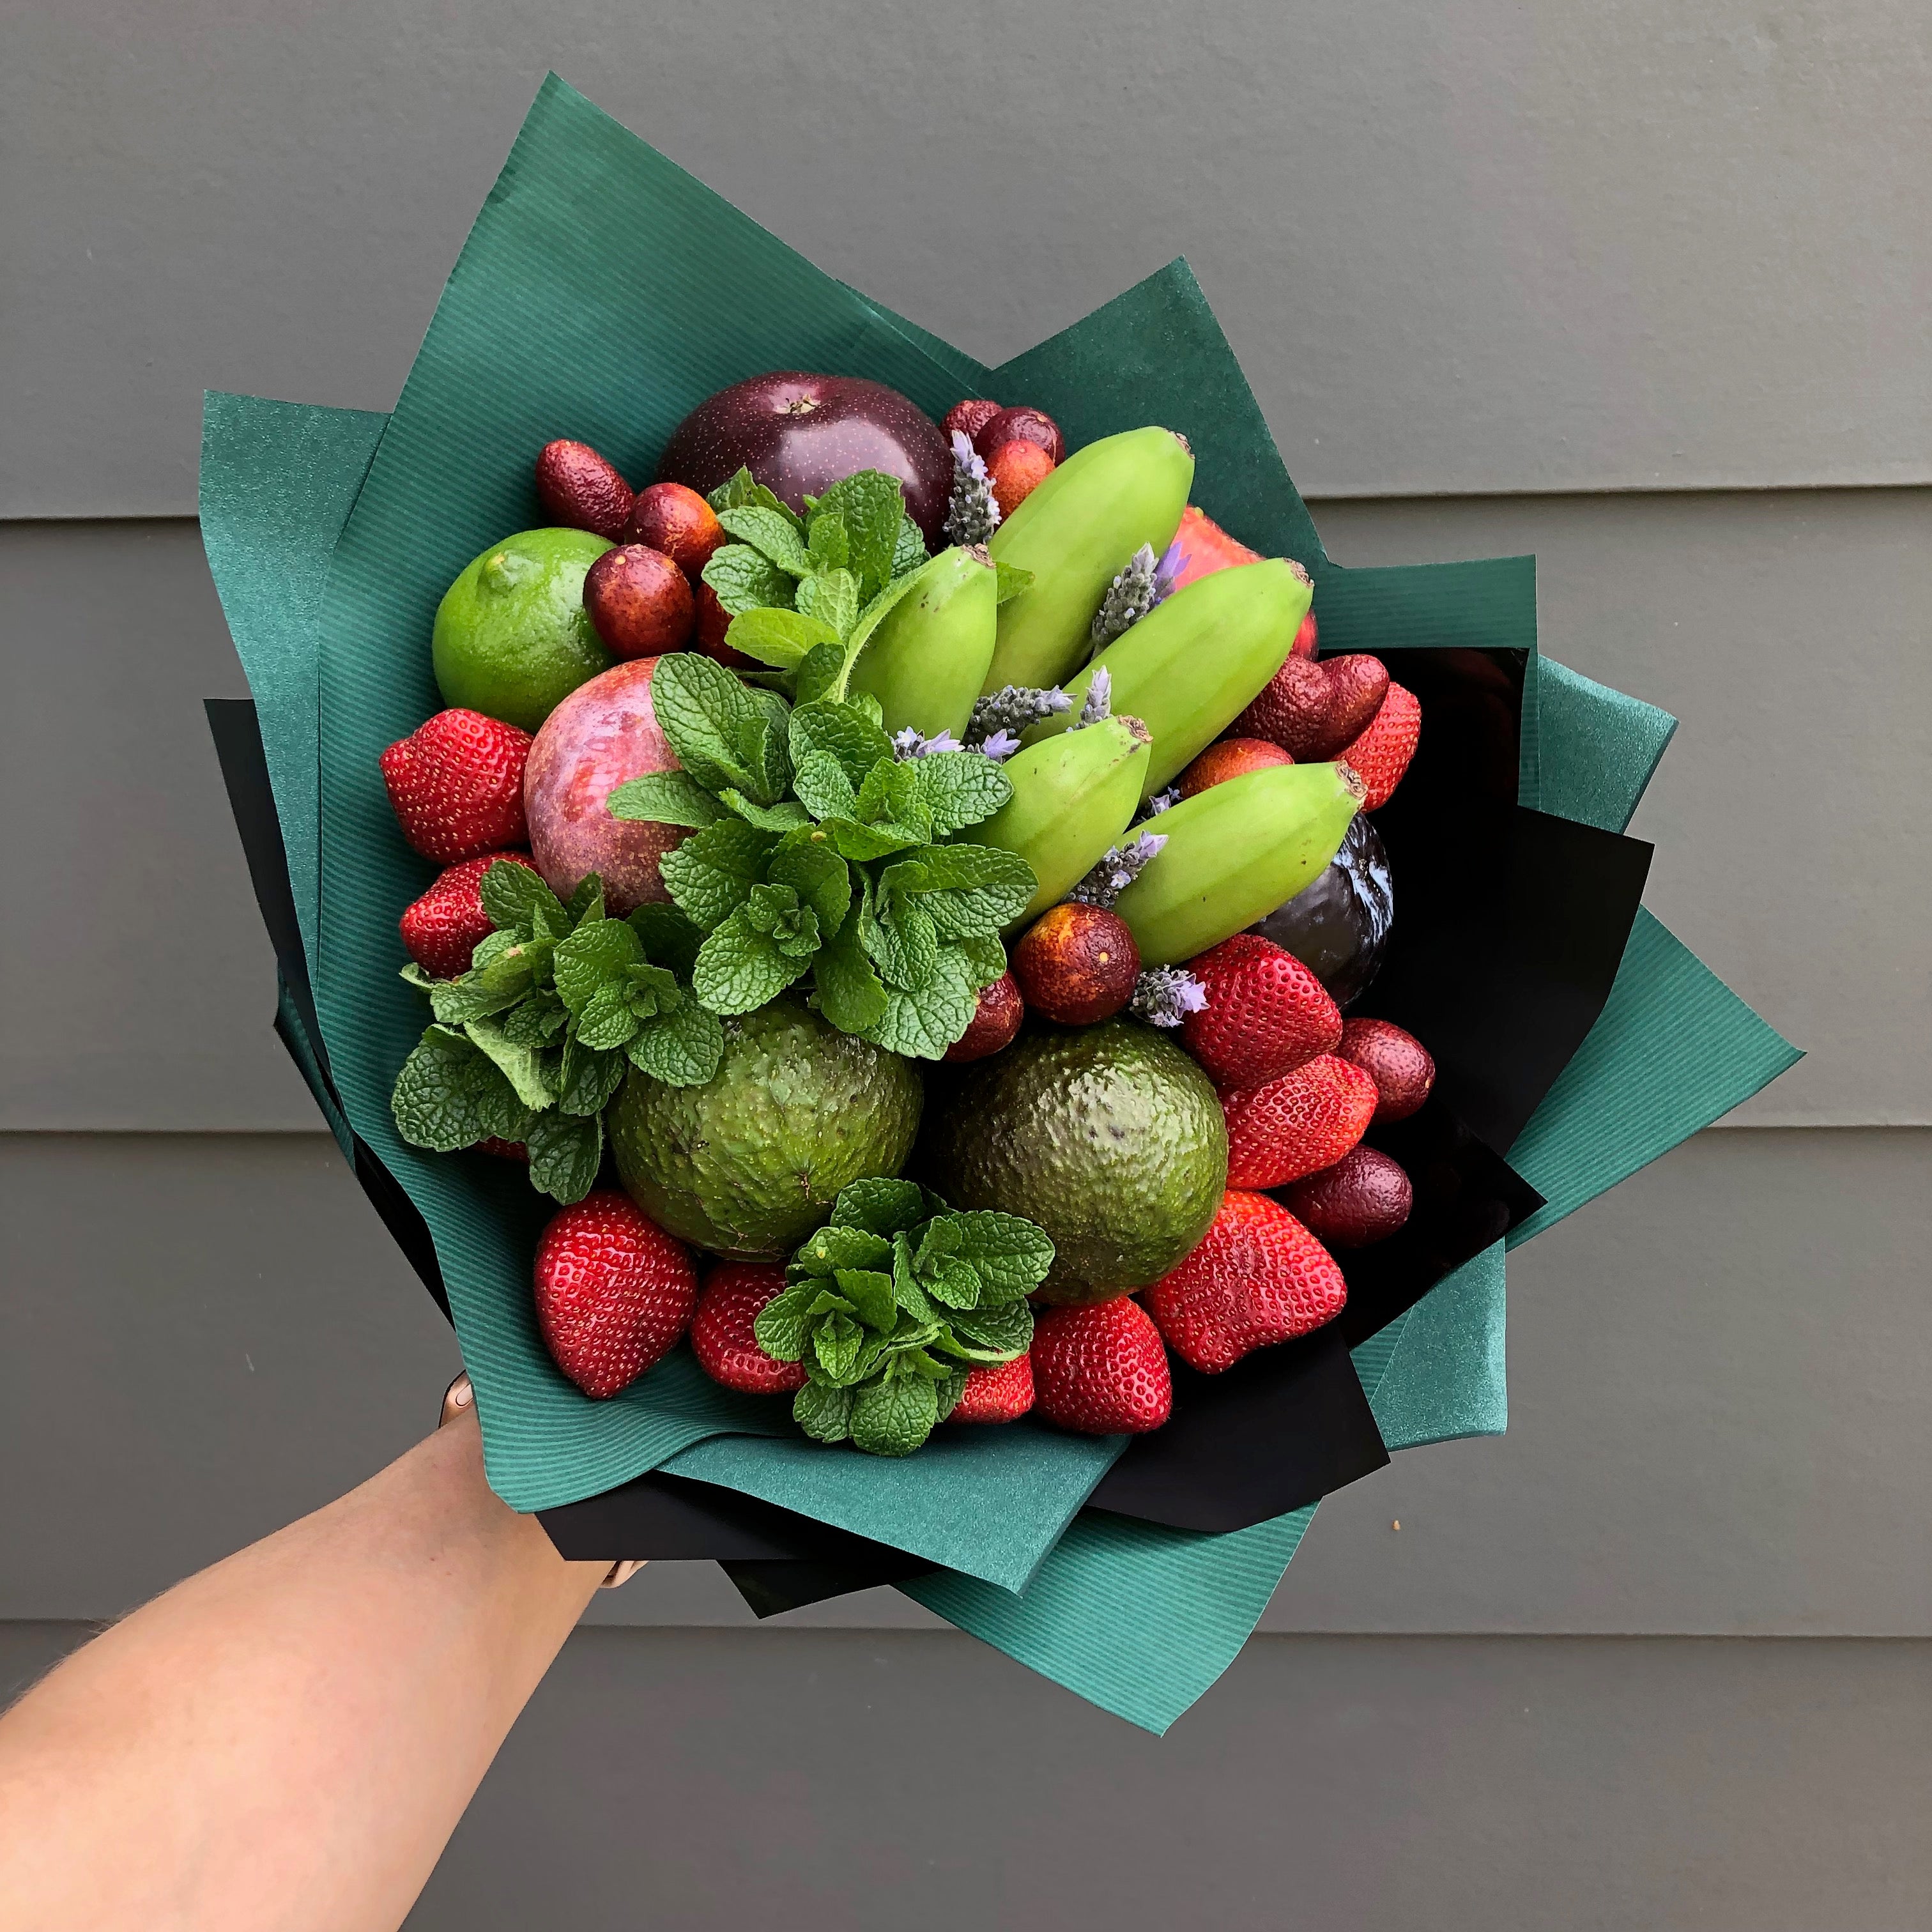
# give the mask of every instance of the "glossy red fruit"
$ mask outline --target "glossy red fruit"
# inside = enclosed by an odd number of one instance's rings
[[[1422,715],[1419,699],[1404,688],[1391,682],[1382,706],[1367,728],[1338,754],[1339,760],[1350,765],[1362,778],[1366,790],[1362,809],[1372,812],[1387,802],[1406,772],[1419,742]]]
[[[1222,569],[1260,560],[1260,554],[1233,538],[1196,506],[1190,504],[1184,509],[1175,538],[1182,554],[1182,565],[1174,580],[1177,589]]]
[[[591,446],[581,442],[560,440],[546,445],[536,463],[536,489],[545,513],[555,524],[591,532],[614,542],[620,539],[632,511],[634,496],[630,486],[614,464]]]
[[[694,586],[711,555],[729,539],[721,523],[705,498],[680,483],[652,483],[638,494],[624,533],[624,542],[641,543],[671,558]]]
[[[1036,444],[1016,440],[999,446],[986,460],[990,487],[1003,516],[1010,516],[1056,467],[1048,452]]]
[[[524,770],[532,741],[529,733],[474,711],[454,708],[436,713],[408,736],[387,747],[378,761],[392,807],[406,842],[418,852],[444,866],[528,842],[522,794]]]
[[[1317,652],[1318,635],[1317,620],[1312,608],[1302,620],[1291,648],[1291,655],[1312,658],[1315,658]]]
[[[688,579],[670,556],[640,543],[621,544],[605,552],[592,563],[584,581],[583,598],[593,626],[608,651],[620,661],[653,657],[685,648],[695,624],[695,602]]]
[[[728,668],[736,670],[760,668],[758,662],[728,645],[726,636],[731,619],[710,586],[700,580],[695,587],[696,620],[694,641],[698,650]]]
[[[685,830],[652,822],[619,820],[608,810],[608,796],[616,786],[638,776],[678,768],[678,761],[656,720],[651,692],[656,658],[614,665],[572,692],[544,722],[531,748],[524,784],[531,844],[537,867],[554,891],[566,898],[588,872],[597,872],[603,884],[607,912],[621,917],[644,903],[668,901],[658,867],[663,856],[689,835]]]
[[[1035,1386],[1030,1358],[1023,1354],[1006,1364],[976,1365],[970,1372],[963,1393],[947,1420],[960,1424],[1004,1424],[1017,1420],[1030,1410],[1035,1402]]]
[[[1163,1425],[1172,1412],[1172,1379],[1160,1334],[1148,1311],[1128,1295],[1096,1305],[1053,1307],[1038,1315],[1030,1354],[1036,1408],[1045,1418],[1066,1430],[1095,1435],[1144,1432]]]
[[[1357,1018],[1345,1022],[1336,1053],[1368,1072],[1378,1090],[1378,1100],[1372,1117],[1376,1124],[1398,1121],[1414,1114],[1424,1105],[1432,1087],[1436,1070],[1432,1058],[1418,1039],[1392,1022],[1376,1018]]]
[[[1183,1020],[1182,1041],[1218,1087],[1225,1089],[1258,1087],[1281,1077],[1318,1055],[1333,1052],[1342,1036],[1343,1024],[1338,1007],[1312,970],[1284,949],[1257,934],[1239,933],[1189,962],[1187,969],[1207,991],[1208,1004]]]
[[[1222,1096],[1230,1144],[1228,1185],[1237,1189],[1262,1190],[1280,1186],[1336,1163],[1360,1142],[1372,1115],[1378,1098],[1374,1082],[1360,1067],[1330,1054],[1321,1055],[1264,1086],[1224,1092]]]
[[[1053,466],[1064,460],[1066,454],[1064,438],[1054,420],[1042,411],[1024,405],[1002,409],[984,421],[972,436],[976,449],[990,464],[997,452],[1015,442],[1030,443],[1042,449]]]
[[[949,440],[955,432],[965,434],[969,442],[973,442],[985,424],[1001,412],[1002,406],[992,399],[968,398],[954,404],[941,420],[940,428]]]
[[[706,1276],[690,1328],[691,1346],[700,1366],[710,1378],[725,1387],[749,1394],[794,1392],[805,1384],[807,1373],[802,1363],[783,1363],[765,1354],[756,1340],[753,1327],[758,1313],[787,1286],[783,1266],[726,1261],[716,1264]]]
[[[1406,1223],[1412,1206],[1412,1188],[1407,1174],[1394,1160],[1378,1150],[1359,1145],[1334,1166],[1298,1181],[1288,1191],[1287,1205],[1318,1239],[1329,1246],[1352,1250],[1373,1244],[1394,1235]]]
[[[589,1396],[601,1400],[618,1394],[668,1353],[686,1331],[697,1301],[697,1277],[690,1250],[646,1217],[622,1192],[608,1189],[595,1192],[554,1216],[539,1240],[532,1273],[539,1329],[556,1366]]]
[[[411,958],[434,978],[449,980],[468,970],[474,948],[495,928],[482,903],[481,886],[484,874],[499,860],[536,869],[526,852],[503,851],[485,854],[446,868],[426,892],[406,909],[398,923],[404,944]]]
[[[1233,735],[1258,736],[1276,743],[1302,763],[1330,760],[1360,735],[1376,716],[1389,688],[1388,672],[1379,660],[1363,653],[1318,660],[1291,653],[1272,680],[1229,728]]]
[[[1316,1329],[1336,1317],[1346,1302],[1346,1286],[1340,1268],[1315,1235],[1292,1214],[1264,1195],[1237,1190],[1227,1192],[1206,1235],[1184,1261],[1146,1292],[1147,1306],[1166,1344],[1192,1367],[1206,1374],[1223,1372],[1257,1348],[1284,1342]]]
[[[1004,1049],[1016,1035],[1024,1018],[1024,1007],[1018,986],[1010,970],[980,990],[976,1011],[964,1034],[947,1049],[943,1058],[957,1064],[985,1058]]]
[[[1082,902],[1066,902],[1050,908],[1022,937],[1012,951],[1012,972],[1028,1007],[1046,1018],[1066,1025],[1090,1025],[1119,1012],[1131,998],[1140,970],[1140,958],[1131,928],[1116,912]]]
[[[1293,758],[1279,746],[1265,740],[1237,737],[1224,740],[1208,747],[1183,770],[1176,782],[1182,798],[1191,797],[1220,783],[1257,770],[1294,764]]]
[[[794,510],[802,512],[804,496],[822,494],[833,483],[861,470],[877,470],[902,480],[907,510],[930,544],[940,542],[953,476],[952,448],[938,425],[901,393],[868,379],[778,370],[735,384],[702,402],[674,430],[658,466],[658,480],[682,482],[702,495],[720,486],[742,466]]]

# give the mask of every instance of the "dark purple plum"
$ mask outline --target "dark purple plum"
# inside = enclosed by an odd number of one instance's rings
[[[706,494],[743,467],[795,510],[802,510],[805,495],[820,496],[833,483],[861,470],[877,470],[902,480],[908,512],[931,544],[940,544],[953,472],[951,448],[937,424],[904,395],[879,382],[862,379],[780,370],[749,379],[716,393],[688,415],[674,433],[658,466],[658,478]]]
[[[1392,877],[1385,848],[1367,814],[1358,814],[1334,858],[1312,883],[1252,928],[1298,957],[1316,974],[1339,1006],[1346,1008],[1368,986],[1379,967],[1394,916]]]

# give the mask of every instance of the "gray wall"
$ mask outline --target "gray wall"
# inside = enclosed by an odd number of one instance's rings
[[[1685,721],[1634,830],[1658,842],[1652,907],[1811,1056],[1769,1093],[1514,1259],[1510,1435],[1413,1454],[1324,1506],[1258,1636],[1221,1686],[1157,1744],[880,1592],[758,1628],[710,1566],[662,1564],[598,1603],[492,1773],[412,1925],[900,1924],[910,1896],[932,1924],[1820,1928],[1885,1932],[1932,1919],[1922,1796],[1932,1760],[1928,1316],[1932,643],[1932,146],[1922,138],[1932,29],[1909,0],[1781,5],[1210,4],[688,8],[353,0],[316,14],[237,0],[73,0],[10,20],[0,73],[0,352],[10,417],[0,448],[0,785],[10,914],[0,951],[0,1681],[22,1679],[105,1617],[352,1484],[414,1439],[454,1362],[452,1340],[344,1172],[267,1028],[272,980],[198,703],[244,690],[189,521],[202,386],[385,407],[543,68],[559,70],[830,269],[998,360],[1184,250],[1224,319],[1336,556],[1354,563],[1536,551],[1545,647]],[[903,1752],[938,1712],[948,1737],[938,1762]]]

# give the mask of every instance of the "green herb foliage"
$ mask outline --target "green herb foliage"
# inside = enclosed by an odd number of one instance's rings
[[[455,980],[437,982],[412,964],[402,976],[427,994],[434,1020],[400,1070],[392,1094],[392,1113],[404,1140],[430,1150],[452,1151],[491,1137],[527,1146],[532,1184],[563,1203],[580,1200],[593,1185],[602,1157],[602,1113],[632,1065],[672,1085],[702,1085],[716,1075],[724,1040],[717,1013],[693,995],[689,981],[699,953],[698,936],[682,913],[662,905],[641,908],[628,920],[607,917],[598,878],[587,878],[566,904],[529,868],[505,861],[485,872],[480,895],[495,930],[475,948],[470,970]]]
[[[813,696],[790,706],[776,692],[748,686],[709,657],[680,652],[659,658],[652,683],[656,717],[684,769],[632,780],[610,794],[614,815],[691,827],[692,834],[662,860],[662,874],[676,906],[704,935],[690,974],[696,998],[712,1013],[727,1016],[753,1011],[810,973],[818,1006],[834,1026],[909,1057],[939,1058],[973,1018],[980,989],[1006,970],[1000,931],[1022,913],[1037,883],[1025,862],[998,848],[941,842],[997,812],[1012,794],[999,765],[975,752],[945,752],[899,760],[882,726],[875,700]]]
[[[991,1211],[952,1212],[934,1195],[907,1180],[872,1179],[852,1183],[837,1196],[831,1221],[798,1248],[787,1267],[788,1286],[758,1316],[754,1330],[760,1348],[778,1361],[804,1364],[808,1379],[794,1398],[794,1415],[809,1436],[825,1442],[848,1439],[866,1453],[899,1456],[917,1449],[956,1404],[973,1366],[1011,1360],[1030,1347],[1034,1320],[1026,1297],[1045,1277],[1054,1259],[1054,1245],[1040,1228],[1019,1217]]]

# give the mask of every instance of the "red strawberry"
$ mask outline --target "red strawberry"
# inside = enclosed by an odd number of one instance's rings
[[[696,1273],[688,1249],[646,1218],[621,1191],[606,1190],[592,1192],[553,1217],[539,1240],[533,1270],[536,1313],[543,1338],[559,1368],[592,1399],[607,1399],[620,1393],[667,1354],[686,1330],[698,1298]]]
[[[1376,1150],[1358,1145],[1334,1166],[1297,1182],[1288,1192],[1288,1206],[1321,1241],[1332,1247],[1352,1249],[1368,1246],[1394,1234],[1407,1222],[1412,1204],[1412,1188],[1407,1174],[1394,1159]]]
[[[967,398],[956,404],[944,416],[940,426],[949,440],[955,432],[965,434],[970,442],[976,440],[980,430],[1002,411],[1002,405],[989,399]]]
[[[468,969],[475,946],[494,929],[481,900],[480,885],[490,866],[502,860],[536,870],[530,855],[513,850],[484,854],[446,868],[426,892],[406,909],[398,922],[403,940],[411,958],[435,979],[453,979]]]
[[[755,1340],[753,1324],[759,1312],[787,1286],[783,1266],[724,1262],[713,1267],[706,1277],[689,1330],[692,1347],[700,1365],[712,1379],[729,1388],[749,1394],[789,1393],[802,1386],[807,1378],[804,1364],[781,1362],[765,1354]]]
[[[471,1150],[481,1152],[495,1156],[527,1164],[530,1158],[526,1143],[508,1141],[492,1136],[476,1143]]]
[[[1171,1374],[1157,1328],[1144,1310],[1128,1295],[1094,1306],[1052,1307],[1038,1316],[1030,1354],[1037,1408],[1045,1418],[1065,1429],[1084,1433],[1146,1432],[1165,1424],[1173,1406]]]
[[[410,736],[387,747],[378,761],[393,808],[408,844],[424,856],[445,866],[529,842],[523,795],[524,770],[532,740],[530,734],[473,710],[453,708],[434,714]]]
[[[1015,1421],[1033,1408],[1036,1395],[1030,1358],[1023,1354],[1006,1364],[976,1365],[969,1374],[964,1391],[948,1420],[959,1424],[997,1424]]]
[[[1422,724],[1420,701],[1405,688],[1390,682],[1384,700],[1366,729],[1336,755],[1352,767],[1364,781],[1366,792],[1362,809],[1372,811],[1387,802],[1406,771],[1417,747]]]
[[[1239,933],[1188,962],[1187,969],[1208,992],[1208,1005],[1183,1020],[1182,1041],[1218,1086],[1225,1088],[1257,1087],[1280,1077],[1317,1055],[1334,1052],[1344,1031],[1340,1012],[1315,973],[1285,949],[1257,934]]]
[[[1240,1190],[1278,1187],[1335,1164],[1359,1142],[1372,1116],[1378,1098],[1375,1082],[1362,1069],[1328,1053],[1263,1086],[1226,1092],[1222,1095],[1229,1139],[1228,1186]]]
[[[1376,1082],[1379,1097],[1373,1118],[1378,1124],[1400,1120],[1417,1112],[1426,1101],[1436,1076],[1435,1062],[1420,1042],[1400,1027],[1384,1019],[1357,1018],[1346,1022],[1336,1052],[1342,1058],[1365,1070]]]
[[[1323,1246],[1293,1214],[1263,1194],[1230,1190],[1202,1240],[1178,1266],[1146,1292],[1147,1305],[1166,1343],[1195,1370],[1210,1374],[1224,1371],[1256,1348],[1283,1342],[1321,1327],[1339,1313],[1346,1300],[1346,1287],[1341,1270]]]
[[[1229,728],[1232,735],[1269,740],[1302,762],[1328,760],[1360,736],[1376,716],[1390,686],[1387,668],[1373,656],[1355,654],[1318,661],[1291,653],[1270,682]]]
[[[620,542],[633,511],[634,496],[629,484],[614,465],[590,445],[561,439],[544,446],[536,464],[536,489],[545,513],[556,524],[593,532],[613,542]]]

